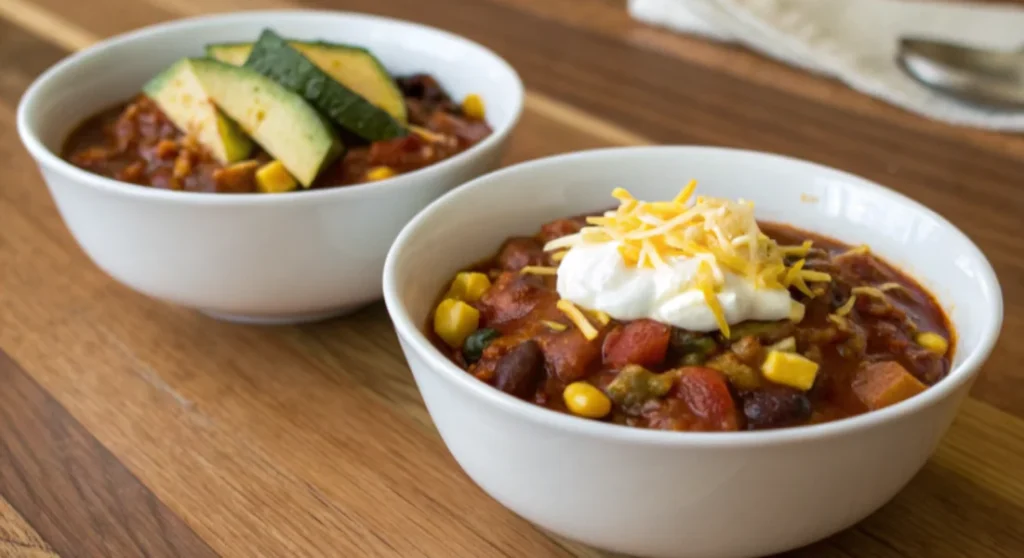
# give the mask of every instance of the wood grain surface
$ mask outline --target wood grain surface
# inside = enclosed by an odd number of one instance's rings
[[[800,557],[1014,557],[1024,555],[1024,348],[1024,251],[1018,218],[1024,213],[1024,138],[930,122],[851,91],[840,84],[782,66],[740,48],[703,42],[632,22],[619,0],[67,0],[0,0],[0,349],[10,357],[0,356],[0,556],[606,556],[600,552],[544,534],[488,498],[458,468],[434,430],[409,374],[383,307],[377,303],[347,318],[307,326],[264,328],[230,325],[143,297],[111,281],[86,258],[65,229],[13,126],[16,101],[35,75],[69,52],[135,27],[198,13],[260,8],[305,7],[358,10],[416,20],[463,34],[496,50],[518,69],[528,87],[526,112],[514,135],[506,163],[598,146],[655,143],[702,143],[762,149],[807,158],[867,176],[923,201],[965,230],[991,258],[1005,291],[1006,321],[1002,338],[947,438],[929,464],[894,501],[854,528],[793,554]]]

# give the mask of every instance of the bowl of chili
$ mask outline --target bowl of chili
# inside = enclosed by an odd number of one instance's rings
[[[90,258],[113,278],[144,294],[231,320],[259,323],[291,323],[345,313],[380,298],[380,274],[389,244],[413,215],[441,194],[496,167],[522,106],[523,88],[516,71],[492,51],[462,37],[419,24],[363,14],[293,10],[245,12],[192,18],[156,25],[114,37],[70,56],[43,73],[27,90],[17,110],[20,138],[36,161],[67,227]]]
[[[893,497],[924,464],[942,437],[997,339],[1003,317],[999,283],[987,259],[967,237],[939,215],[894,191],[842,171],[777,155],[710,147],[644,147],[597,150],[525,163],[487,175],[437,200],[410,222],[390,250],[384,273],[385,301],[424,401],[449,450],[467,474],[489,494],[517,514],[560,535],[605,549],[646,556],[735,557],[771,554],[811,543],[858,522]]]

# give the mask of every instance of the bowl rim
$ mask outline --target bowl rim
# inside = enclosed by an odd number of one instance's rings
[[[650,446],[739,448],[798,443],[864,431],[919,412],[949,397],[976,377],[999,337],[1003,315],[1002,292],[993,268],[983,253],[967,235],[939,214],[905,195],[860,176],[820,164],[784,155],[735,148],[691,145],[600,148],[542,158],[510,166],[475,179],[435,200],[406,225],[393,243],[386,259],[383,276],[385,304],[398,335],[425,363],[430,372],[482,403],[539,426],[598,439]],[[865,188],[932,219],[967,243],[969,257],[978,264],[980,288],[989,295],[988,321],[983,325],[979,343],[959,365],[953,367],[945,378],[919,395],[891,406],[859,415],[825,423],[770,430],[729,432],[685,432],[650,430],[590,420],[556,412],[513,397],[471,376],[436,349],[409,314],[403,300],[396,271],[406,246],[423,224],[461,196],[475,190],[488,187],[491,181],[530,169],[552,167],[614,155],[647,152],[676,154],[681,151],[772,159],[786,164],[802,166],[815,173],[828,173],[842,178],[856,188]]]
[[[308,203],[319,203],[328,198],[338,197],[355,201],[392,190],[396,193],[434,179],[449,168],[480,156],[489,150],[502,144],[521,118],[526,92],[521,77],[507,61],[488,47],[465,37],[439,28],[411,21],[357,12],[307,9],[284,10],[260,10],[206,14],[145,26],[110,37],[66,56],[39,75],[28,87],[19,100],[16,117],[17,129],[23,144],[40,166],[59,172],[69,180],[110,193],[190,205],[254,205]],[[494,68],[508,75],[512,82],[510,108],[511,115],[504,126],[494,128],[488,137],[463,152],[421,169],[379,181],[311,190],[302,190],[275,194],[249,193],[222,195],[206,192],[172,191],[141,186],[92,173],[70,164],[43,143],[30,123],[30,113],[36,112],[40,93],[49,84],[70,70],[112,49],[151,39],[155,35],[173,34],[186,29],[240,21],[266,19],[269,26],[277,18],[343,19],[370,25],[396,25],[463,43],[490,58]]]

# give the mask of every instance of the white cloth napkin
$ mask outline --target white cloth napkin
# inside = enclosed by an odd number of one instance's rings
[[[900,36],[909,36],[954,42],[1001,50],[1014,50],[1024,47],[1024,9],[1012,6],[895,0],[629,0],[630,14],[640,21],[719,40],[738,42],[784,62],[840,79],[853,88],[919,114],[949,123],[1005,131],[1024,131],[1024,112],[993,111],[963,104],[935,93],[905,75],[895,61]]]

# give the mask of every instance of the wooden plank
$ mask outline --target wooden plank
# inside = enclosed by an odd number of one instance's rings
[[[1,351],[0,354],[0,427],[0,495],[24,516],[27,520],[58,553],[67,556],[168,556],[196,558],[214,556],[213,552],[54,400]],[[37,545],[25,550],[48,552],[50,547]]]
[[[632,19],[621,0],[477,0],[505,5],[563,25],[608,37],[627,44],[632,48],[663,54],[736,76],[761,86],[779,90],[794,96],[828,104],[849,112],[882,118],[891,125],[914,128],[930,135],[953,138],[1013,156],[1024,156],[1024,137],[950,125],[923,118],[853,90],[841,82],[824,78],[781,63],[768,60],[762,55],[738,46],[710,41],[638,22]],[[976,2],[1005,3],[1000,0],[967,0]]]
[[[10,504],[0,497],[0,558],[54,558],[58,556],[53,550]]]

